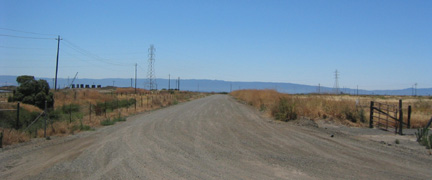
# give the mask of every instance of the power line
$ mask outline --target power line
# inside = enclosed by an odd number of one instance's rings
[[[4,34],[0,34],[0,36],[9,37],[17,38],[28,39],[33,39],[48,40],[55,40],[55,38],[44,38],[38,37],[22,36],[10,35]]]
[[[41,35],[52,36],[56,36],[58,35],[50,34],[38,33],[34,32],[24,31],[18,30],[7,28],[0,28],[0,29],[10,31],[24,33],[30,34]]]
[[[67,46],[76,51],[88,57],[104,63],[113,65],[118,66],[130,66],[130,64],[122,64],[114,63],[110,62],[104,58],[101,57],[92,53],[89,51],[82,48],[67,40],[64,40],[65,43],[66,41],[66,46]]]
[[[49,48],[39,48],[25,47],[18,47],[8,46],[4,46],[0,45],[0,48],[17,49],[51,49]]]

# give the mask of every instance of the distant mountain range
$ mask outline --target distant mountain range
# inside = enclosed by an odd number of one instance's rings
[[[333,88],[327,87],[322,87],[289,83],[256,82],[236,82],[216,80],[180,79],[180,90],[207,92],[228,92],[241,89],[274,89],[283,93],[299,94],[318,93],[334,93]],[[74,84],[95,85],[100,85],[103,87],[109,86],[124,87],[129,87],[134,86],[134,80],[122,78],[91,79],[90,79],[75,79]],[[413,91],[412,88],[405,88],[407,89],[393,90],[358,90],[358,94],[379,95],[412,95]],[[157,85],[157,89],[166,89],[170,86],[171,90],[177,88],[177,79],[171,79],[169,84],[167,79],[156,79]],[[8,76],[2,75],[0,78],[0,86],[17,86],[16,77],[18,76]],[[67,87],[71,83],[72,79],[58,78],[58,87],[61,88]],[[428,96],[432,95],[432,88],[424,88],[420,89],[417,89],[417,95]],[[137,88],[148,88],[146,79],[137,79]],[[340,91],[347,94],[357,94],[357,89],[341,88]],[[45,79],[49,83],[50,87],[54,86],[54,78],[42,78],[36,77],[36,79]]]

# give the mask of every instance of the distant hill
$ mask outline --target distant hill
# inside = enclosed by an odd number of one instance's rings
[[[212,92],[228,92],[241,89],[274,89],[280,92],[285,93],[297,94],[304,93],[302,94],[315,93],[332,93],[333,89],[329,87],[320,87],[307,85],[288,83],[257,82],[235,82],[218,80],[180,79],[180,89],[189,91]],[[125,87],[131,87],[131,79],[119,78],[93,79],[76,79],[74,84],[102,85],[102,87],[110,86]],[[412,95],[412,91],[411,87],[406,89],[394,90],[363,90],[359,89],[358,94],[390,95]],[[16,78],[18,76],[0,76],[0,82],[1,86],[17,85]],[[158,89],[168,89],[168,79],[156,79]],[[432,88],[425,88],[421,89],[417,89],[417,95],[429,96],[432,95]],[[66,87],[73,79],[58,78],[58,86],[62,88]],[[146,83],[146,79],[137,79],[137,88],[147,88]],[[356,89],[343,88],[345,89],[340,89],[343,93],[350,94],[356,94]],[[50,88],[54,86],[54,78],[40,78],[36,77],[36,79],[44,79],[48,81]],[[171,79],[170,84],[170,88],[174,89],[177,85],[177,79]],[[132,86],[134,86],[134,80],[132,80]]]

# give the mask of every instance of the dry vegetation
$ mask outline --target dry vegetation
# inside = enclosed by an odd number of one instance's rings
[[[301,117],[305,117],[313,119],[323,119],[333,121],[352,126],[367,126],[369,119],[369,109],[370,101],[397,104],[399,99],[403,99],[404,119],[407,119],[407,108],[410,104],[412,108],[411,122],[412,128],[417,128],[425,126],[432,115],[432,99],[429,97],[392,96],[361,96],[339,95],[320,95],[316,94],[306,95],[297,95],[283,94],[273,90],[241,90],[230,93],[232,96],[253,106],[271,116],[284,121]]]
[[[134,88],[118,88],[116,89],[95,90],[77,89],[56,91],[54,97],[55,99],[54,110],[49,112],[49,124],[47,128],[47,136],[60,136],[77,133],[78,131],[90,130],[103,125],[107,120],[113,123],[124,120],[125,117],[142,112],[148,111],[175,104],[204,96],[206,94],[187,92],[170,92],[166,91],[150,92],[139,88],[136,95]],[[21,104],[22,113],[25,113],[24,121],[22,129],[16,130],[9,126],[5,126],[5,122],[0,127],[0,132],[4,133],[3,141],[3,145],[8,145],[28,141],[32,138],[45,136],[42,125],[43,119],[39,120],[24,132],[24,131],[36,115],[40,114],[43,110],[31,105]],[[1,98],[0,109],[12,109],[16,108],[16,103],[6,103]],[[16,111],[12,111],[13,115],[1,116],[16,120]],[[6,119],[0,119],[3,123]],[[23,121],[21,114],[20,121]]]

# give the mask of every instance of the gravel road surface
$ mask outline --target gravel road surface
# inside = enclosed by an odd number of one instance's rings
[[[396,145],[390,145],[372,140],[366,136],[359,136],[337,131],[333,128],[324,128],[313,126],[278,122],[267,118],[253,108],[238,102],[228,95],[215,95],[130,117],[125,121],[112,126],[100,128],[95,131],[81,133],[48,141],[40,139],[0,151],[0,179],[432,179],[432,156],[428,155],[424,149],[412,149]]]

